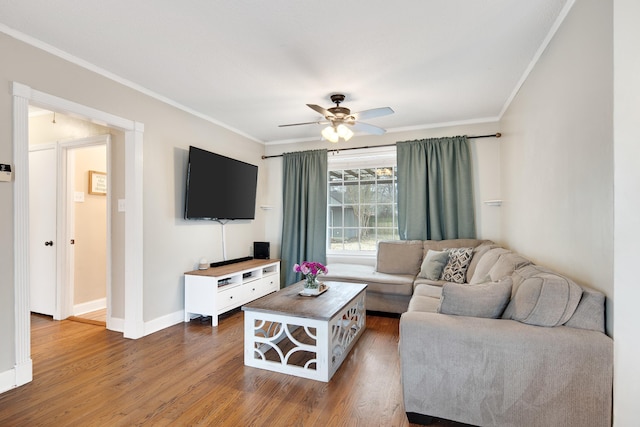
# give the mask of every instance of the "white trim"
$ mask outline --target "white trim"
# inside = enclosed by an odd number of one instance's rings
[[[182,310],[166,315],[144,323],[144,334],[145,336],[180,323],[184,323],[184,310]]]
[[[144,329],[143,312],[142,193],[142,148],[144,125],[61,98],[38,91],[18,82],[12,82],[13,106],[13,150],[15,170],[14,181],[14,243],[15,353],[17,386],[31,381],[32,373],[30,351],[29,270],[29,247],[28,164],[28,109],[30,101],[38,106],[52,110],[82,117],[93,122],[125,131],[125,192],[127,208],[125,215],[125,320],[129,333],[125,333],[125,337],[140,338]]]
[[[32,365],[30,361],[21,365],[17,365],[12,369],[0,373],[0,394],[9,390],[27,383],[32,380]]]
[[[504,105],[498,116],[497,121],[501,120],[503,116],[515,98],[517,94],[527,79],[553,38],[559,28],[564,21],[575,2],[575,0],[568,0],[561,11],[548,33],[532,59]]]
[[[28,167],[28,97],[31,93],[31,89],[22,85],[18,86],[14,83],[13,90],[13,125],[14,181],[14,243],[14,280],[15,358],[16,367],[21,366],[26,368],[21,370],[21,380],[26,382],[19,382],[17,372],[15,376],[15,385],[19,386],[30,381],[33,372],[24,372],[31,366],[30,349],[31,332],[30,327],[29,263],[29,203],[28,190],[29,186]]]
[[[69,176],[70,171],[75,171],[76,164],[75,159],[75,152],[62,145],[61,146],[59,161],[60,175],[58,207],[59,218],[58,227],[59,234],[58,241],[65,243],[57,245],[60,257],[59,272],[59,279],[60,289],[58,294],[60,302],[59,307],[59,319],[64,319],[73,314],[75,279],[75,246],[68,243],[74,235],[73,225],[75,224],[75,203],[74,199],[75,185],[75,180]]]
[[[414,131],[418,131],[428,129],[434,129],[452,127],[463,126],[477,124],[492,123],[496,123],[500,121],[500,117],[487,117],[481,118],[474,119],[453,121],[421,125],[401,127],[387,129],[387,133],[393,133]]]
[[[143,305],[143,219],[141,202],[143,198],[142,180],[143,164],[143,134],[144,126],[134,121],[132,131],[125,134],[125,145],[128,149],[125,159],[125,193],[126,197],[125,224],[125,283],[136,283],[140,286],[125,286],[124,329],[124,337],[135,339],[144,336]]]
[[[17,365],[12,369],[0,373],[0,394],[9,390],[27,383],[32,380],[32,366],[30,360],[29,362],[21,365]]]
[[[16,377],[15,373],[15,369],[11,369],[0,373],[0,393],[7,391],[15,387],[16,383],[15,379]]]
[[[117,332],[124,333],[124,325],[125,323],[123,318],[117,318],[109,317],[109,313],[108,315],[107,320],[107,329],[113,331]]]
[[[145,87],[119,76],[85,60],[79,58],[71,54],[33,37],[27,35],[0,23],[0,31],[14,38],[65,60],[132,89],[193,115],[251,140],[255,142],[263,144],[264,142],[233,127],[195,110],[157,93]]]
[[[101,298],[95,300],[73,305],[73,315],[75,316],[95,311],[105,309],[107,306],[107,298]]]

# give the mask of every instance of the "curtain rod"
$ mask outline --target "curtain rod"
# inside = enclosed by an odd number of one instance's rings
[[[332,149],[326,151],[330,152],[335,152],[353,150],[373,148],[381,147],[385,147],[396,146],[396,143],[390,144],[371,146],[357,147],[350,147],[338,149]],[[494,133],[496,134],[485,135],[471,136],[467,136],[467,139],[473,139],[488,138],[492,137],[499,138],[501,137],[501,133]],[[278,155],[262,156],[262,159],[275,158],[284,156],[282,153]]]

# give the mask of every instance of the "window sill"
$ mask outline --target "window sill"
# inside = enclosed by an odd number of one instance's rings
[[[344,263],[354,264],[369,265],[374,266],[376,261],[376,251],[358,252],[353,252],[327,252],[327,264]]]

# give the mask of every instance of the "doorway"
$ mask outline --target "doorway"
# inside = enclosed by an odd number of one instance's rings
[[[56,320],[82,318],[90,312],[91,323],[105,326],[110,304],[110,272],[111,267],[109,214],[110,198],[108,191],[108,164],[111,136],[108,128],[74,117],[37,108],[29,107],[29,139],[30,263],[30,311],[51,316]],[[46,142],[69,136],[94,135],[65,141]],[[100,319],[96,318],[95,312],[100,313]]]
[[[122,253],[121,279],[122,293],[122,317],[111,329],[123,332],[124,337],[136,339],[144,336],[143,305],[142,202],[143,124],[123,118],[52,95],[34,89],[18,82],[13,82],[11,89],[13,100],[13,155],[15,172],[14,177],[14,202],[13,206],[14,232],[13,240],[14,254],[14,287],[15,303],[14,342],[15,358],[13,386],[20,386],[32,381],[33,375],[30,346],[29,269],[30,264],[28,239],[29,231],[28,175],[20,172],[28,171],[28,109],[30,103],[49,110],[66,113],[96,123],[100,123],[124,133],[121,146],[123,151],[121,196],[124,204],[126,194],[126,207],[122,219],[123,227],[122,238],[118,246]]]
[[[102,326],[106,326],[107,317],[110,317],[110,277],[108,273],[111,269],[109,213],[110,199],[108,188],[108,164],[110,135],[104,135],[61,144],[61,157],[66,160],[66,173],[62,173],[65,180],[66,195],[63,201],[67,208],[66,223],[67,240],[63,243],[68,245],[66,253],[67,279],[62,285],[66,287],[71,315],[69,319]]]

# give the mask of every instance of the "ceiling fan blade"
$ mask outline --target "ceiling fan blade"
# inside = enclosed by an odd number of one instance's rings
[[[395,113],[393,109],[389,107],[381,107],[379,108],[371,109],[358,112],[353,114],[355,120],[366,120],[387,115]]]
[[[300,123],[296,123],[288,124],[278,125],[278,127],[286,127],[303,125],[307,125],[316,124],[325,125],[331,123],[329,122],[325,120],[325,121],[304,122]]]
[[[334,114],[322,107],[314,104],[306,104],[308,107],[323,115],[325,117],[334,117]]]
[[[318,124],[321,122],[317,121],[313,121],[315,122],[310,122],[296,123],[288,124],[278,125],[278,127],[286,127],[303,125]]]
[[[372,125],[365,123],[359,122],[353,123],[355,124],[350,125],[354,130],[358,131],[362,131],[371,134],[377,135],[381,135],[385,133],[386,131],[385,129]]]

